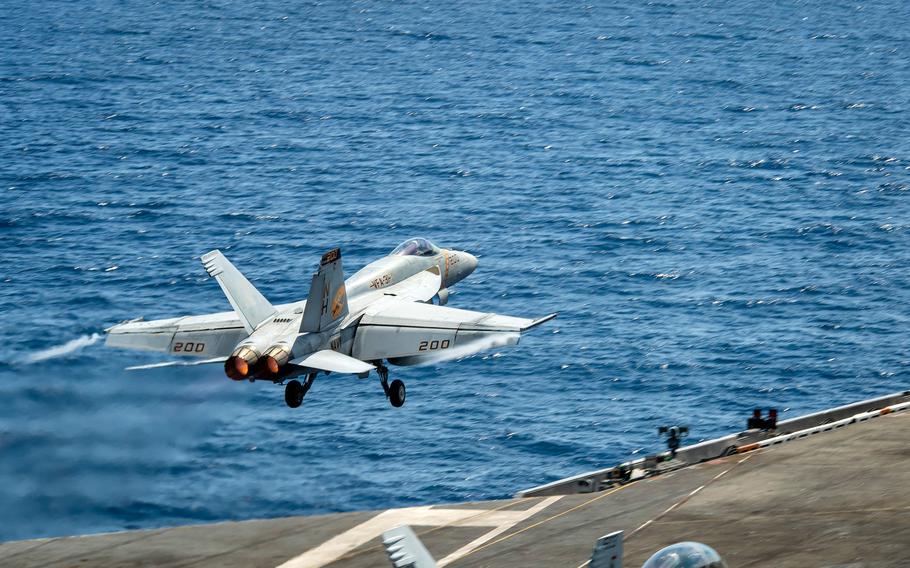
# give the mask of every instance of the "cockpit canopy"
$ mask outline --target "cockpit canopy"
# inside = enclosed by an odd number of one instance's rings
[[[397,247],[392,251],[391,255],[404,256],[422,256],[424,257],[437,255],[441,252],[439,248],[425,238],[417,237],[406,241]]]

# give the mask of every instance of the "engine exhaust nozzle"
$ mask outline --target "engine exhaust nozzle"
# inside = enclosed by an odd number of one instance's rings
[[[289,348],[285,345],[276,345],[267,350],[266,354],[260,360],[262,372],[267,375],[276,376],[280,373],[281,368],[287,363],[290,358],[291,353]]]
[[[248,378],[251,368],[256,364],[259,359],[259,354],[254,350],[247,346],[241,346],[235,350],[229,358],[225,362],[225,372],[227,376],[233,380],[242,380]]]

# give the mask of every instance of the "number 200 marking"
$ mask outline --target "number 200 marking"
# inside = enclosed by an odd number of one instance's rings
[[[198,353],[204,351],[205,347],[205,343],[199,342],[185,342],[187,343],[180,342],[174,343],[173,352],[183,352],[190,353],[194,352]]]
[[[438,341],[440,340],[426,341],[426,340],[420,342],[418,349],[421,351],[445,349],[449,348],[450,344],[450,340],[446,340]]]

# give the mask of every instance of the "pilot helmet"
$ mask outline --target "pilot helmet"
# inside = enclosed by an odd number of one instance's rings
[[[704,544],[696,542],[681,542],[663,548],[650,557],[641,568],[728,568],[727,564],[714,549]]]

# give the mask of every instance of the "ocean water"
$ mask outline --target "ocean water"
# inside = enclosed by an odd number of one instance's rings
[[[687,423],[694,441],[743,428],[752,406],[777,406],[785,417],[908,387],[910,304],[910,33],[907,3],[627,2],[623,3],[467,2],[22,2],[3,3],[0,36],[0,540],[503,497],[517,490],[661,449],[657,426]],[[97,334],[119,320],[224,311],[230,306],[197,261],[208,249],[221,248],[274,303],[302,298],[321,252],[340,245],[348,274],[414,234],[479,256],[479,270],[455,289],[449,305],[530,317],[559,310],[560,318],[524,338],[520,346],[434,366],[392,369],[410,388],[404,408],[389,407],[375,378],[320,377],[300,410],[286,409],[280,387],[228,381],[218,366],[126,373],[127,365],[159,361],[161,356],[104,349]]]

